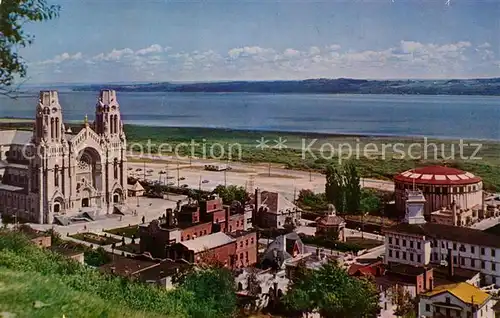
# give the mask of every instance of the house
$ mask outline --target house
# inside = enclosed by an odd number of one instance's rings
[[[328,211],[326,215],[327,216],[316,218],[316,236],[322,236],[334,239],[335,240],[345,241],[345,236],[344,231],[346,223],[342,217],[336,215],[336,211],[333,204],[328,204]],[[336,235],[338,237],[332,237],[332,235]]]
[[[439,286],[428,292],[421,294],[418,307],[418,317],[464,317],[477,318],[481,317],[488,318],[495,318],[494,308],[497,301],[492,298],[489,294],[474,286],[464,282],[459,283],[451,284]]]
[[[63,245],[61,246],[51,246],[49,249],[53,252],[64,256],[70,259],[72,259],[78,262],[79,263],[84,264],[84,252],[80,250],[70,248]]]
[[[296,232],[292,232],[287,234],[279,236],[272,242],[269,245],[265,251],[262,258],[262,263],[265,268],[271,267],[277,269],[284,269],[286,261],[295,257],[302,254],[305,254],[305,246]]]
[[[46,248],[50,247],[52,243],[51,240],[51,235],[45,232],[38,231],[26,225],[21,225],[17,227],[17,229],[26,236],[27,236],[30,241],[36,245],[41,247]]]
[[[175,276],[184,271],[188,270],[192,266],[186,262],[182,261],[175,261],[168,259],[163,260],[155,266],[149,267],[141,271],[136,274],[137,279],[142,282],[152,284],[168,290],[173,288],[175,283]]]
[[[136,181],[136,183],[131,185],[132,184],[127,185],[127,187],[128,195],[131,197],[136,197],[143,196],[145,191],[144,187],[141,185],[139,181]]]
[[[301,220],[301,212],[295,204],[279,193],[266,191],[262,191],[256,188],[255,193],[251,199],[254,203],[253,208],[253,223],[258,226],[272,228],[283,228],[287,224],[299,225]]]
[[[236,245],[236,239],[233,238],[222,232],[218,232],[216,233],[200,237],[187,241],[182,241],[171,246],[168,250],[168,258],[175,260],[183,259],[190,263],[198,263],[204,261],[212,260],[217,261],[229,267],[233,267],[235,265]]]
[[[500,241],[497,236],[483,231],[464,227],[426,222],[423,215],[425,199],[420,191],[412,191],[408,197],[412,199],[407,200],[407,213],[405,222],[385,229],[385,253],[384,262],[407,264],[415,266],[439,266],[451,263],[453,268],[460,268],[480,272],[482,283],[500,285]]]

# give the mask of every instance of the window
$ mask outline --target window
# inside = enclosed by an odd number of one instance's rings
[[[471,246],[471,253],[475,253],[475,247],[473,246]]]
[[[485,269],[485,262],[483,261],[481,261],[481,268],[484,269]]]
[[[248,251],[246,251],[245,254],[246,259],[248,262]]]
[[[448,304],[451,302],[450,297],[446,297],[445,302]]]
[[[471,263],[470,261],[471,265],[471,267],[475,267],[475,260],[473,259],[471,259]]]
[[[243,260],[243,253],[240,253],[240,260]]]
[[[456,264],[457,264],[457,256],[453,256],[453,263]]]
[[[465,265],[465,260],[462,256],[462,258],[460,258],[460,261],[461,265]]]
[[[425,305],[425,310],[428,312],[430,312],[431,308],[430,310],[430,305],[428,304]]]
[[[494,257],[495,257],[495,249],[491,249],[491,256]]]
[[[392,244],[392,237],[390,237],[388,238],[389,244]]]
[[[395,245],[399,245],[399,240],[397,237],[395,240]]]
[[[414,243],[415,242],[411,241],[410,242],[410,248],[413,248],[414,246],[413,242]]]
[[[417,262],[421,263],[421,255],[417,255]]]
[[[190,239],[190,235],[188,233],[187,238],[188,241]]]
[[[402,252],[403,259],[406,260],[406,252]]]
[[[485,255],[485,250],[482,246],[481,249],[481,255]]]
[[[389,250],[389,257],[392,257],[392,250]]]
[[[456,243],[453,243],[453,250],[456,250],[457,248],[457,247]]]
[[[494,263],[491,264],[491,269],[492,271],[496,271],[496,264]]]
[[[419,242],[417,242],[417,249],[421,249],[421,243]]]
[[[240,244],[240,248],[244,247],[243,246],[243,241],[241,241]]]
[[[396,251],[396,255],[395,253],[397,259],[398,257],[399,259],[399,251]]]
[[[412,253],[410,253],[410,261],[414,261],[414,254]]]
[[[441,244],[442,249],[443,248],[445,248],[445,243],[443,241]]]
[[[249,242],[247,238],[245,245],[248,246]]]
[[[404,239],[403,238],[402,243],[403,247],[406,247],[406,240]]]
[[[434,252],[434,260],[437,261],[438,261],[438,253],[436,252]]]

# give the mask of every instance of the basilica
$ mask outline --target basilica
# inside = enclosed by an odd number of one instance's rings
[[[63,114],[57,91],[41,91],[36,109],[36,117],[32,131],[12,130],[0,130],[0,174],[3,174],[0,185],[0,214],[31,222],[50,224],[54,223],[65,224],[76,218],[93,218],[111,213],[125,213],[127,209],[126,203],[127,175],[126,140],[121,118],[120,109],[115,90],[101,90],[95,108],[95,117],[93,122],[89,122],[86,116],[83,124],[75,131],[64,125]]]

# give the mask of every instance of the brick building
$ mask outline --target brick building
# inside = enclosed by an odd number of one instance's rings
[[[209,200],[197,202],[193,200],[182,206],[179,201],[175,210],[168,209],[164,216],[145,225],[139,226],[140,248],[140,253],[149,252],[153,257],[162,258],[169,257],[175,259],[183,258],[189,261],[196,261],[195,255],[200,252],[193,246],[200,243],[202,248],[228,250],[234,256],[237,248],[216,246],[216,242],[208,242],[200,239],[206,236],[220,232],[225,233],[236,233],[233,240],[239,242],[241,235],[245,243],[241,252],[245,256],[247,252],[246,239],[251,240],[251,234],[244,232],[249,226],[247,214],[242,205],[223,206],[221,198],[214,198]],[[249,257],[244,257],[243,263],[255,263],[253,254],[249,253]],[[192,240],[197,240],[192,244],[180,244]],[[257,238],[255,233],[253,239],[256,247]],[[220,257],[226,262],[226,257]],[[229,260],[227,264],[232,264]]]
[[[241,267],[247,267],[253,265],[257,263],[257,254],[258,246],[257,233],[253,231],[248,231],[238,230],[240,231],[232,232],[228,233],[229,236],[236,240],[235,242],[236,246],[235,255],[235,262],[234,267],[240,268]]]

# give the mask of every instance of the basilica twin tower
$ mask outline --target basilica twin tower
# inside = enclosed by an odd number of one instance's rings
[[[20,218],[39,223],[66,223],[74,216],[90,218],[109,213],[125,213],[127,192],[127,172],[126,139],[121,118],[120,110],[115,90],[101,90],[95,109],[95,119],[91,124],[86,117],[78,132],[74,132],[64,124],[62,110],[57,91],[42,91],[40,94],[33,133],[16,131],[10,143],[4,175],[0,187],[0,201],[5,203],[4,208],[0,208],[2,214],[8,213]]]

